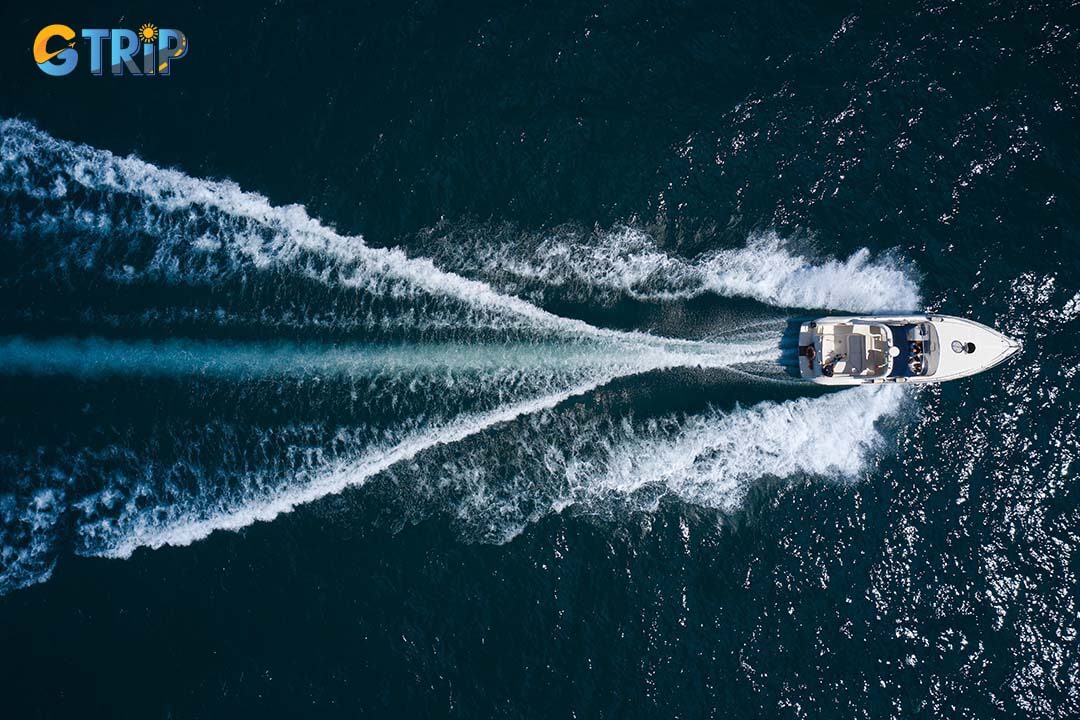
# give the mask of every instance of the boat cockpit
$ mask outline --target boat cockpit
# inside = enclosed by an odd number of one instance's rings
[[[866,320],[853,319],[847,322],[840,322],[817,328],[815,323],[810,324],[811,331],[815,331],[814,344],[800,347],[800,354],[808,358],[811,371],[815,363],[815,355],[820,359],[820,374],[826,377],[841,376],[860,379],[871,379],[883,377],[904,378],[932,375],[936,368],[936,340],[933,326],[928,322],[894,325]]]

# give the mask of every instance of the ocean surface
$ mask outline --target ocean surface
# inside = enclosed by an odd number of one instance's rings
[[[1080,121],[1080,16],[1069,2],[622,2],[65,4],[4,9],[0,80],[0,713],[4,718],[1074,718],[1080,716]],[[796,381],[789,366],[791,320],[826,313],[915,310],[969,316],[1023,342],[1022,354],[989,373],[939,386],[824,390]],[[191,46],[169,78],[47,77],[34,66],[30,47],[39,28],[54,21],[80,27],[136,27],[144,21],[184,30]]]

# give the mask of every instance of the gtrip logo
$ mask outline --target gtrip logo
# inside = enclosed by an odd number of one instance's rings
[[[104,75],[104,63],[107,54],[110,74],[114,76],[130,75],[139,76],[167,76],[171,74],[171,62],[187,55],[188,43],[186,35],[178,29],[161,28],[146,22],[138,30],[90,28],[81,30],[81,38],[89,48],[89,73],[98,76]],[[35,39],[33,46],[34,60],[41,71],[53,77],[68,75],[76,69],[79,59],[75,30],[64,24],[51,24],[41,29]]]

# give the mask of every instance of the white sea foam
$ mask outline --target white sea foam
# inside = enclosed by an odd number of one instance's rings
[[[420,236],[426,252],[432,251],[440,264],[455,271],[478,275],[507,291],[538,298],[554,290],[579,300],[606,301],[627,297],[650,302],[692,298],[710,293],[728,297],[745,297],[779,307],[844,310],[865,312],[914,310],[922,304],[918,283],[912,268],[893,251],[876,257],[863,247],[845,259],[818,258],[799,250],[774,232],[752,234],[742,247],[709,251],[687,258],[665,251],[648,232],[631,224],[589,233],[567,226],[542,235],[485,226],[439,227]]]
[[[47,580],[52,574],[56,561],[54,551],[56,525],[64,511],[63,493],[58,489],[43,487],[32,492],[27,502],[22,502],[13,494],[0,494],[0,595]]]
[[[531,326],[597,334],[589,325],[551,315],[519,299],[500,294],[486,284],[437,270],[429,260],[407,258],[400,250],[369,247],[360,236],[342,235],[311,218],[300,205],[274,207],[263,196],[241,190],[234,182],[195,179],[174,170],[160,168],[133,157],[121,157],[83,145],[57,140],[21,120],[0,121],[0,193],[37,200],[19,224],[25,231],[82,234],[55,259],[59,265],[74,264],[84,268],[99,268],[102,275],[119,284],[159,277],[170,282],[213,283],[248,272],[282,270],[327,285],[403,301],[425,297],[454,299],[474,309],[477,322],[500,326],[523,320]],[[67,202],[77,188],[86,195],[77,202]],[[148,253],[137,252],[144,237],[149,237]],[[468,323],[470,318],[463,314],[457,322]]]
[[[456,325],[566,333],[577,336],[649,339],[644,333],[616,333],[549,313],[520,298],[496,291],[489,284],[441,270],[426,258],[409,258],[401,249],[371,248],[361,236],[343,235],[310,217],[301,205],[274,206],[262,195],[243,191],[234,182],[201,180],[130,157],[122,157],[84,145],[57,140],[24,121],[0,120],[0,194],[34,199],[33,207],[19,214],[21,232],[58,235],[64,243],[53,269],[74,265],[96,271],[118,285],[156,279],[210,285],[235,276],[248,281],[248,272],[285,271],[329,287],[342,288],[404,305],[393,317],[372,318],[373,325],[407,322],[424,327]],[[77,202],[70,202],[76,187],[86,195]],[[439,299],[455,301],[453,307],[438,307]],[[414,304],[425,304],[418,314]]]
[[[614,491],[624,495],[637,491],[645,483],[659,482],[683,500],[708,507],[730,508],[740,501],[748,480],[768,476],[782,478],[799,475],[855,477],[866,468],[884,439],[876,423],[899,410],[904,391],[896,386],[855,389],[812,399],[807,398],[781,403],[765,403],[731,412],[711,411],[685,420],[677,430],[665,428],[663,423],[651,423],[639,436],[623,443],[606,463],[605,471],[594,478],[579,476],[574,485],[588,487],[591,493]]]
[[[449,453],[435,454],[429,460],[458,483],[445,503],[470,534],[482,540],[501,542],[516,536],[525,526],[549,514],[571,508],[588,513],[607,512],[613,508],[652,509],[663,495],[704,507],[731,511],[740,504],[753,481],[765,477],[826,476],[832,478],[856,478],[885,451],[882,421],[901,410],[905,391],[896,386],[862,387],[818,397],[779,403],[767,402],[727,411],[713,409],[695,416],[675,416],[640,423],[547,413],[520,421],[525,425],[509,437]],[[407,472],[425,474],[425,465]],[[529,437],[527,445],[516,441],[517,437]]]
[[[552,407],[573,396],[590,391],[608,379],[603,378],[551,395],[540,397],[484,414],[464,417],[446,426],[434,428],[407,438],[389,447],[369,451],[354,461],[328,467],[306,484],[287,486],[264,497],[251,498],[243,504],[206,516],[199,513],[170,517],[165,523],[157,513],[141,513],[135,516],[109,544],[95,548],[95,554],[111,557],[129,557],[137,547],[157,548],[166,545],[183,546],[204,538],[216,530],[236,530],[260,521],[268,521],[301,505],[361,484],[371,477],[399,462],[411,459],[426,449],[437,445],[453,443],[500,423],[509,421],[521,415]]]

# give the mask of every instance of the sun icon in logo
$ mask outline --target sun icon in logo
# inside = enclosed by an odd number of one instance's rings
[[[140,40],[144,43],[152,43],[157,41],[158,37],[158,27],[150,23],[146,23],[139,27],[138,35]]]

